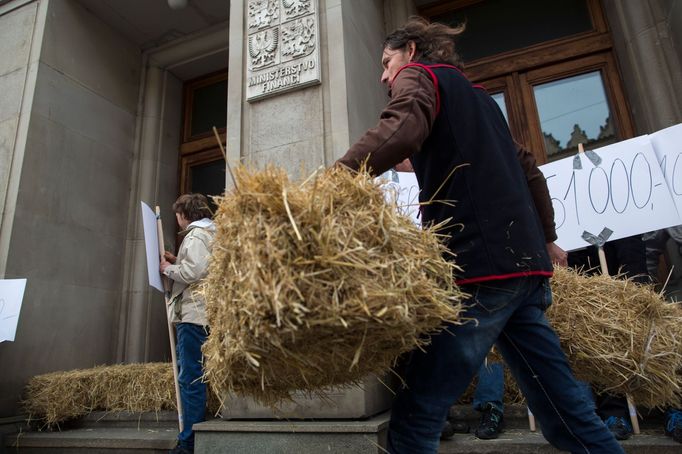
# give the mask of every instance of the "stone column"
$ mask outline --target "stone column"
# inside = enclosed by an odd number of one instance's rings
[[[364,131],[376,123],[380,111],[386,102],[386,91],[379,82],[381,71],[381,44],[385,35],[384,0],[314,0],[300,3],[302,9],[294,11],[280,1],[262,2],[250,0],[243,3],[232,2],[230,14],[230,61],[228,92],[228,153],[233,160],[237,154],[244,160],[257,166],[274,164],[286,169],[295,178],[308,173],[320,166],[333,164]],[[302,394],[295,401],[281,407],[281,414],[289,418],[360,418],[376,414],[388,408],[392,394],[375,378],[367,377],[362,387],[335,391],[331,395],[332,405],[319,399],[311,399]],[[234,398],[227,401],[223,413],[224,418],[266,418],[275,416],[271,410],[255,404],[251,399]],[[290,26],[296,23],[301,24],[301,48],[297,48],[292,37],[296,29]],[[267,46],[276,35],[279,46]],[[412,0],[404,3],[413,7]]]
[[[612,32],[616,52],[636,129],[637,134],[649,133],[682,122],[682,93],[679,89],[682,85],[682,67],[680,59],[682,52],[679,48],[676,54],[670,31],[675,31],[678,41],[682,32],[682,21],[674,19],[673,12],[682,10],[681,1],[651,0],[632,1],[624,0],[604,0],[603,4]]]
[[[393,30],[399,27],[406,22],[409,17],[417,14],[417,9],[413,0],[384,0],[384,14],[386,31],[390,33]]]

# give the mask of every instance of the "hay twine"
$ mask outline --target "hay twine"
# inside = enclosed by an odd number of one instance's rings
[[[251,397],[263,404],[272,406],[289,399],[292,392],[299,390],[324,398],[332,387],[355,384],[368,374],[382,374],[391,368],[399,355],[426,344],[429,334],[440,330],[444,321],[457,323],[463,297],[451,279],[455,265],[443,258],[447,251],[434,229],[421,230],[387,201],[380,187],[366,174],[335,168],[315,173],[302,183],[291,182],[283,170],[272,167],[253,172],[241,166],[234,174],[240,190],[217,199],[216,233],[211,264],[203,288],[211,331],[203,350],[205,358],[205,378],[217,395],[224,396],[228,393]]]

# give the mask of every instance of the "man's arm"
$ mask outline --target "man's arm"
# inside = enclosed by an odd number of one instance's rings
[[[554,212],[546,181],[542,172],[538,169],[534,155],[527,150],[521,145],[517,143],[517,156],[524,172],[535,206],[541,221],[545,238],[548,253],[552,262],[563,266],[567,266],[567,253],[553,242],[557,239],[554,220]]]
[[[162,269],[162,273],[174,281],[188,285],[203,279],[207,274],[210,251],[207,245],[202,239],[188,236],[183,241],[183,245],[186,249],[186,253],[183,260],[177,264],[167,265]]]
[[[401,71],[394,80],[391,89],[391,100],[381,114],[378,125],[368,131],[336,162],[357,171],[365,161],[372,175],[379,175],[417,152],[430,133],[436,115],[437,99],[434,83],[423,69],[410,67]]]

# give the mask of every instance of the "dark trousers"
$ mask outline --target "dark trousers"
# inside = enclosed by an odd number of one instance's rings
[[[526,277],[498,281],[477,285],[463,286],[463,290],[473,296],[465,302],[468,306],[464,316],[476,319],[478,323],[450,326],[444,331],[432,337],[432,342],[424,351],[416,350],[407,357],[403,375],[407,386],[399,390],[394,401],[388,433],[389,453],[437,453],[440,434],[450,407],[464,391],[494,343],[504,358],[527,400],[531,410],[540,422],[544,437],[555,447],[575,453],[607,454],[624,453],[621,447],[596,414],[591,401],[573,376],[557,337],[543,313],[551,302],[551,291],[547,278]]]
[[[206,384],[201,381],[202,372],[202,355],[201,348],[207,337],[206,327],[189,323],[180,323],[176,325],[177,335],[177,342],[176,346],[179,372],[178,377],[183,413],[184,430],[178,434],[178,444],[182,447],[193,450],[194,444],[194,433],[191,426],[205,420],[205,413],[207,398]]]

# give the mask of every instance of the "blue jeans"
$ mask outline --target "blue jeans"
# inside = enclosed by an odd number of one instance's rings
[[[504,366],[500,363],[488,363],[486,366],[485,361],[478,370],[478,383],[475,390],[473,401],[473,406],[474,410],[481,411],[486,404],[490,403],[503,413],[504,409],[503,399],[504,395]]]
[[[473,296],[465,302],[468,306],[464,316],[478,319],[478,324],[470,322],[459,326],[448,326],[445,330],[431,338],[431,343],[424,351],[414,350],[406,360],[403,376],[407,386],[399,390],[394,400],[388,434],[388,448],[390,453],[437,453],[440,434],[450,407],[464,391],[494,343],[508,365],[526,399],[531,410],[540,422],[543,435],[556,448],[574,453],[623,453],[622,448],[595,413],[592,404],[581,386],[573,376],[558,339],[545,317],[544,312],[551,302],[551,290],[547,279],[538,277],[522,277],[466,286],[462,290]]]
[[[192,429],[193,424],[204,421],[207,397],[206,385],[201,381],[202,371],[202,355],[201,348],[207,337],[206,327],[189,323],[180,323],[176,325],[177,335],[177,342],[176,346],[179,372],[178,377],[183,414],[184,429],[178,436],[178,443],[182,448],[193,449],[194,445],[194,433]]]

